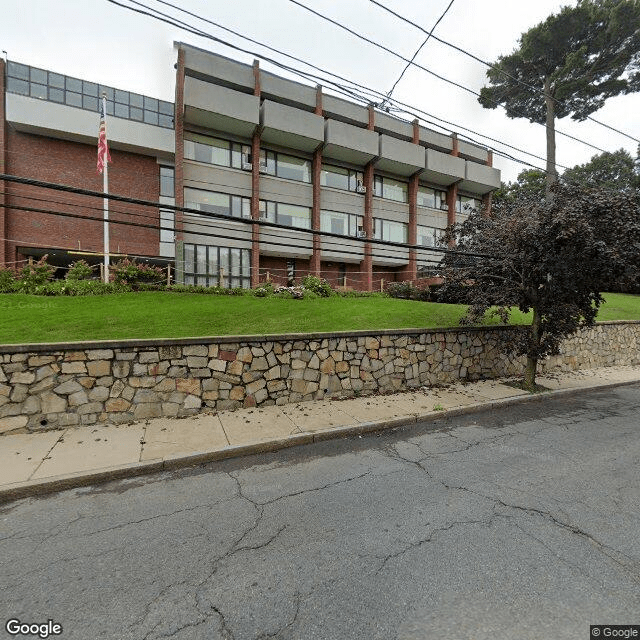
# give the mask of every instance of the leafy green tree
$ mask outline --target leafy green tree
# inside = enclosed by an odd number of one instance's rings
[[[562,180],[575,185],[594,186],[613,189],[632,189],[640,186],[640,176],[637,172],[636,162],[629,152],[623,149],[613,152],[606,152],[592,156],[590,161],[582,165],[578,165],[565,171],[562,176]]]
[[[519,47],[509,55],[501,56],[487,72],[489,84],[481,90],[479,101],[486,109],[503,105],[509,118],[524,117],[533,122],[546,125],[547,149],[547,175],[546,194],[557,179],[556,164],[555,119],[570,116],[580,122],[602,107],[607,98],[640,90],[640,0],[578,0],[576,7],[565,7],[522,35],[519,41]]]
[[[518,355],[526,356],[524,387],[534,391],[537,366],[540,359],[558,352],[561,341],[581,327],[593,324],[603,299],[600,292],[612,287],[638,284],[640,277],[640,192],[577,187],[559,183],[553,186],[553,198],[546,202],[536,196],[496,202],[490,213],[474,212],[465,222],[449,227],[445,241],[455,239],[458,250],[468,255],[452,252],[446,254],[440,271],[445,282],[440,290],[440,298],[470,305],[465,322],[478,324],[493,305],[503,321],[508,322],[511,308],[517,308],[524,313],[533,311],[531,325],[522,331],[514,331],[513,338],[505,347]]]
[[[544,171],[536,169],[525,169],[518,174],[515,182],[502,183],[500,188],[493,193],[492,202],[494,203],[506,200],[513,201],[519,197],[543,199],[545,194],[546,175]]]

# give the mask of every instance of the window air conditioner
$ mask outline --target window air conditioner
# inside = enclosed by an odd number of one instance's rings
[[[356,187],[356,192],[358,193],[365,194],[367,190],[365,185],[359,184]]]
[[[259,171],[262,173],[266,173],[267,171],[267,163],[261,161],[259,165]]]
[[[242,164],[242,169],[245,170],[252,170],[252,162],[247,161],[243,161]]]
[[[364,231],[358,231],[357,236],[359,238],[365,238],[367,237],[367,233]]]

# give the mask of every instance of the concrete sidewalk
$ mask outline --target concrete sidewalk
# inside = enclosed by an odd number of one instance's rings
[[[506,380],[489,380],[380,396],[372,396],[342,400],[320,401],[221,412],[180,419],[154,419],[132,424],[115,426],[92,426],[31,434],[10,432],[0,436],[0,501],[152,472],[193,465],[220,459],[277,449],[434,419],[507,404],[537,400],[554,395],[601,387],[640,382],[640,367],[610,367],[539,376],[538,383],[553,391],[532,395],[508,385]],[[0,418],[0,432],[4,424]]]

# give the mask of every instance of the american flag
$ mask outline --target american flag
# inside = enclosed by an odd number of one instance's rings
[[[97,159],[97,173],[103,173],[105,162],[105,158],[110,164],[111,158],[108,147],[106,132],[106,125],[104,107],[104,101],[100,100],[100,120]]]

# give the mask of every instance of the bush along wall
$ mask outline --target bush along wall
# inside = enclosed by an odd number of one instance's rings
[[[102,423],[119,423],[162,416],[181,417],[201,412],[288,403],[332,397],[347,397],[484,378],[521,375],[524,362],[501,352],[500,343],[507,333],[523,329],[515,327],[421,331],[413,330],[257,337],[108,342],[61,345],[8,345],[0,347],[0,432],[23,428],[36,430]],[[545,369],[570,369],[614,365],[640,365],[640,322],[602,323],[573,337],[563,345],[563,352],[543,364]]]

